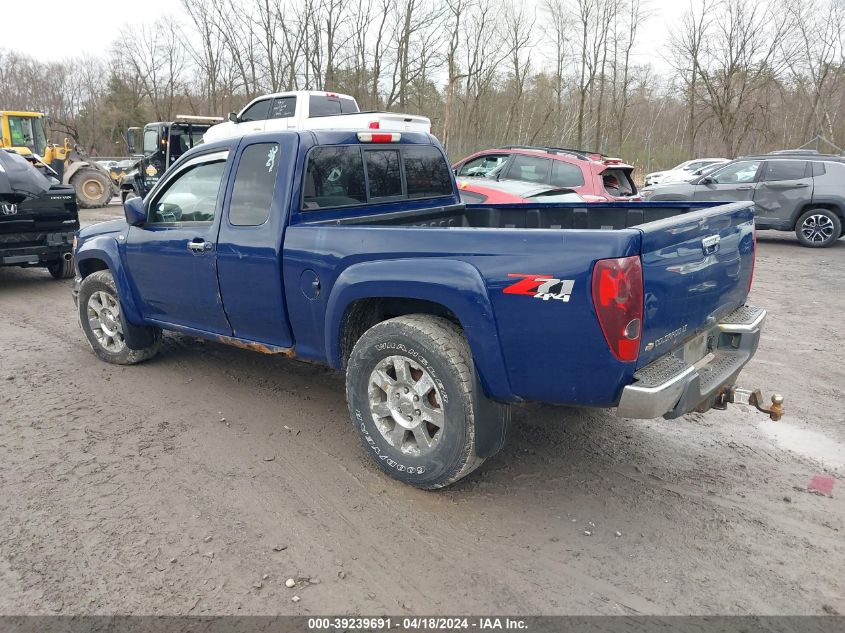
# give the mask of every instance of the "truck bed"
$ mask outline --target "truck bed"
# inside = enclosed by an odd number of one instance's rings
[[[491,205],[485,204],[456,205],[427,209],[366,215],[319,221],[314,223],[335,225],[348,224],[375,226],[424,226],[454,228],[554,229],[621,230],[699,210],[719,206],[718,202],[674,201],[670,202],[578,203],[504,204]]]

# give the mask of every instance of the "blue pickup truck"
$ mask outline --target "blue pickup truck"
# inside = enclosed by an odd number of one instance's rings
[[[636,203],[492,205],[462,205],[447,158],[438,142],[428,134],[339,131],[291,131],[241,137],[196,147],[174,164],[147,197],[126,200],[122,218],[79,230],[73,255],[77,273],[74,289],[82,329],[97,357],[111,363],[134,364],[157,354],[166,329],[262,352],[315,361],[345,372],[349,415],[366,451],[391,476],[421,488],[440,488],[464,477],[504,445],[512,404],[533,401],[595,407],[617,407],[618,415],[637,418],[673,417],[749,399],[733,383],[756,350],[766,311],[745,304],[754,269],[755,243],[752,205],[741,203],[695,209],[692,203]]]

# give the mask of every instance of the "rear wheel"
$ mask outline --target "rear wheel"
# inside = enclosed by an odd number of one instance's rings
[[[72,259],[68,259],[60,258],[49,263],[47,267],[50,273],[54,279],[68,279],[74,277],[74,267]]]
[[[139,363],[156,355],[161,347],[161,330],[154,328],[142,328],[128,323],[123,315],[114,279],[108,269],[94,273],[84,279],[81,284],[78,299],[78,313],[80,324],[93,351],[100,359],[114,364],[129,365]],[[142,349],[131,349],[127,343],[127,335],[132,328],[138,331],[149,329],[150,336],[143,337],[151,343]]]
[[[835,212],[828,209],[820,208],[808,210],[800,216],[796,224],[796,234],[801,244],[808,247],[819,248],[830,246],[842,235],[842,222]]]
[[[95,208],[102,207],[108,204],[112,198],[113,188],[112,182],[109,176],[94,169],[84,168],[79,171],[71,177],[70,183],[75,189],[79,206],[83,208]]]
[[[409,315],[382,322],[369,329],[356,343],[349,360],[346,375],[346,387],[350,416],[366,451],[386,473],[396,479],[423,489],[441,488],[457,481],[475,470],[484,460],[476,455],[475,444],[476,433],[475,400],[486,396],[476,391],[471,353],[461,330],[447,319],[426,315]]]

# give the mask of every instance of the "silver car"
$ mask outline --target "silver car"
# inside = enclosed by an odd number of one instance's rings
[[[643,200],[750,201],[754,202],[757,229],[794,231],[802,244],[809,247],[828,247],[842,236],[845,222],[845,157],[840,156],[796,154],[782,153],[739,158],[688,182],[678,182],[654,185],[640,190]]]

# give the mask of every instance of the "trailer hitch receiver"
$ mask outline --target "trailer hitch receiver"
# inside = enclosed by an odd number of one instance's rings
[[[766,414],[774,421],[778,421],[784,416],[783,400],[783,396],[779,394],[775,394],[771,396],[771,405],[767,407],[764,403],[764,399],[760,389],[750,390],[734,386],[723,389],[717,397],[713,406],[717,409],[726,409],[728,404],[746,404],[754,407],[759,411]]]

